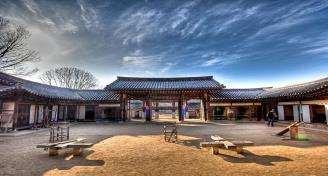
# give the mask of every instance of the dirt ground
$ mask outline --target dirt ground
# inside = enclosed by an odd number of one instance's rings
[[[261,123],[239,123],[227,121],[221,121],[206,124],[197,122],[188,122],[179,127],[179,141],[175,143],[165,143],[160,133],[163,124],[159,123],[130,122],[126,123],[107,123],[103,124],[87,123],[72,125],[71,130],[72,138],[85,137],[96,145],[84,152],[83,156],[73,158],[69,151],[62,151],[59,156],[49,158],[46,151],[34,148],[37,144],[47,142],[48,138],[48,131],[43,131],[27,135],[15,137],[0,137],[0,175],[328,175],[328,133],[300,130],[311,140],[307,141],[299,141],[283,140],[279,137],[273,135],[283,127],[268,127]],[[246,153],[242,155],[227,151],[223,151],[221,155],[212,155],[210,149],[199,149],[199,142],[208,140],[211,134],[217,134],[225,138],[241,140],[252,140],[256,146],[248,147]]]

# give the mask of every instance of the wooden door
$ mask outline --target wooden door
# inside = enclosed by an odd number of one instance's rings
[[[28,127],[29,125],[30,109],[30,104],[18,104],[17,109],[17,128]]]

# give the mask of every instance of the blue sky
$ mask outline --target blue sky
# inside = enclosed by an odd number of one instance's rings
[[[134,1],[130,0],[110,1],[97,0],[93,1],[80,0],[74,1],[20,0],[0,0],[0,15],[26,26],[32,33],[30,44],[31,48],[38,50],[42,60],[32,65],[41,68],[41,72],[28,78],[38,81],[39,74],[50,68],[64,66],[76,66],[92,72],[100,81],[100,88],[114,80],[117,75],[128,76],[159,77],[212,75],[220,82],[229,87],[247,87],[278,86],[312,80],[328,76],[328,1],[263,1],[208,1],[203,0],[185,1],[170,0],[156,1]]]

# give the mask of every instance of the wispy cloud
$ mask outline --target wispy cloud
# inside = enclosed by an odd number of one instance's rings
[[[160,69],[160,73],[165,73],[171,70],[172,67],[177,65],[178,64],[173,62],[169,62],[162,66],[162,69]]]
[[[148,37],[151,36],[155,35],[160,28],[159,23],[160,20],[162,16],[162,12],[154,9],[142,8],[135,11],[133,9],[129,10],[121,15],[116,22],[117,27],[115,31],[114,32],[114,36],[120,39],[121,39],[123,44],[135,43],[139,43]]]
[[[222,62],[223,61],[219,58],[211,58],[213,59],[209,59],[202,64],[201,66],[205,67],[214,65],[215,64]]]
[[[96,29],[99,27],[99,23],[100,23],[98,19],[97,10],[89,5],[83,0],[77,0],[78,6],[79,4],[80,10],[81,18],[84,23],[85,27],[89,30]]]
[[[39,64],[40,68],[47,68],[53,65],[70,65],[79,66],[98,71],[105,69],[101,74],[122,74],[144,76],[159,76],[192,74],[215,74],[218,69],[226,69],[235,68],[228,73],[234,74],[251,64],[255,66],[267,62],[274,62],[282,68],[277,70],[288,70],[292,60],[298,60],[300,64],[305,58],[317,58],[322,59],[327,56],[328,37],[327,28],[328,1],[315,0],[311,1],[248,1],[244,0],[234,1],[208,1],[194,0],[182,1],[170,0],[157,2],[157,1],[97,1],[78,0],[66,1],[46,1],[24,0],[17,1],[4,0],[0,2],[0,15],[7,17],[20,24],[26,25],[32,34],[31,47],[40,51],[42,60]]]
[[[222,66],[232,64],[236,62],[238,62],[241,57],[241,55],[237,54],[229,54],[225,52],[210,52],[202,55],[201,58],[203,58],[203,59],[199,61],[203,63],[200,64],[201,67],[218,66]]]
[[[324,47],[313,48],[315,49],[310,49],[306,51],[305,52],[305,53],[312,54],[324,54],[322,53],[328,54],[328,46],[322,46]]]
[[[158,65],[162,60],[162,56],[160,55],[144,55],[144,53],[140,50],[136,50],[130,55],[122,57],[122,65],[126,67],[131,67],[131,65],[134,69],[136,66],[143,69],[146,67]],[[136,69],[138,69],[137,67]]]

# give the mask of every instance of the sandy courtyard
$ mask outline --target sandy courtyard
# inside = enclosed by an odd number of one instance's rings
[[[300,130],[309,137],[311,141],[296,141],[284,140],[272,135],[282,127],[267,128],[263,123],[243,123],[221,122],[206,124],[193,122],[182,125],[179,130],[179,141],[175,143],[165,143],[160,133],[162,124],[154,123],[149,124],[136,122],[121,124],[97,124],[93,123],[72,125],[72,137],[85,137],[96,145],[84,152],[84,156],[72,157],[69,152],[62,152],[56,157],[49,158],[46,152],[35,148],[36,144],[47,141],[47,131],[16,137],[1,137],[0,154],[1,159],[0,175],[328,175],[328,134]],[[210,149],[199,149],[199,142],[208,140],[210,134],[218,134],[226,138],[249,140],[255,142],[255,146],[247,147],[247,152],[243,155],[225,151],[220,155],[212,155]]]

